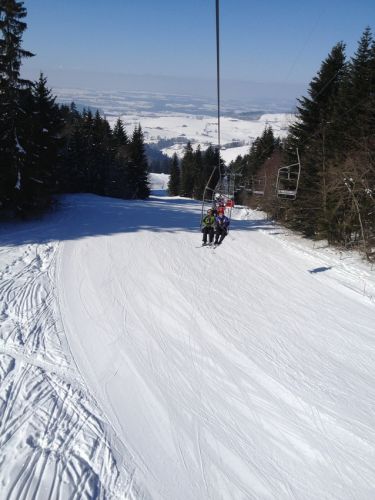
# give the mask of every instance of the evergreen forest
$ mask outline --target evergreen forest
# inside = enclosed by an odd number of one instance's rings
[[[366,28],[361,36],[354,56],[348,60],[345,53],[345,44],[341,42],[336,44],[323,62],[317,74],[310,83],[307,96],[298,99],[296,122],[290,126],[286,139],[282,141],[274,136],[270,127],[253,143],[248,154],[233,161],[230,167],[238,172],[237,195],[239,201],[266,211],[270,217],[276,218],[284,224],[310,238],[326,240],[331,244],[346,248],[359,248],[368,258],[375,261],[375,44],[370,29]],[[296,165],[298,154],[300,159],[300,175],[298,186],[293,185],[293,197],[283,195],[289,191],[280,189],[277,179],[278,171],[281,166]]]
[[[136,126],[131,137],[127,136],[123,123],[119,118],[112,131],[107,121],[97,110],[94,114],[90,109],[79,112],[73,102],[70,106],[56,104],[55,99],[47,85],[47,79],[42,73],[38,81],[32,82],[21,78],[20,71],[22,60],[33,56],[32,52],[22,49],[22,36],[27,26],[25,22],[26,10],[22,1],[0,0],[0,208],[3,214],[17,214],[23,217],[36,211],[45,209],[51,205],[54,195],[59,193],[86,192],[121,198],[148,198],[150,191],[148,181],[148,162],[141,125]]]

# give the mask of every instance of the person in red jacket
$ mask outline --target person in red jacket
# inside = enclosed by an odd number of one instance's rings
[[[221,205],[217,208],[217,214],[218,216],[226,214],[225,213],[225,207]]]

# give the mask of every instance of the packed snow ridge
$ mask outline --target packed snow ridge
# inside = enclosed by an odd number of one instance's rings
[[[355,254],[344,253],[307,241],[266,220],[261,213],[241,207],[235,207],[229,235],[218,249],[200,248],[200,204],[192,200],[162,196],[167,177],[153,175],[155,193],[148,201],[125,201],[89,195],[73,195],[60,198],[57,210],[38,220],[0,226],[0,490],[2,499],[90,498],[187,500],[208,499],[369,499],[374,497],[375,471],[375,367],[374,362],[375,272]]]

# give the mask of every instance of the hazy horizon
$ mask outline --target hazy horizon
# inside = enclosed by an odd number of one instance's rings
[[[81,1],[34,0],[25,3],[27,28],[23,38],[23,47],[36,55],[30,59],[24,60],[22,70],[25,76],[35,80],[43,71],[51,88],[77,88],[104,91],[138,91],[188,95],[205,98],[216,98],[216,34],[215,1],[201,2],[194,0],[187,3],[165,0],[156,4],[150,0],[113,0],[105,10],[99,0]],[[291,111],[295,108],[298,98],[307,94],[308,86],[319,70],[322,62],[339,41],[345,42],[348,61],[358,48],[358,42],[364,30],[375,18],[375,4],[373,0],[348,0],[344,6],[337,0],[317,0],[313,3],[301,3],[294,0],[282,4],[274,0],[268,3],[220,0],[220,59],[221,97],[223,101],[233,99],[263,106],[276,103]]]
[[[27,65],[22,72],[23,76],[32,80],[37,80],[41,72],[47,77],[48,86],[54,90],[65,88],[99,91],[128,92],[141,92],[183,95],[189,95],[199,98],[217,100],[216,80],[207,78],[182,78],[174,76],[152,75],[141,75],[93,71],[54,69],[47,71],[40,70]],[[270,103],[276,104],[287,111],[292,111],[297,103],[297,98],[306,93],[307,89],[303,84],[268,82],[259,82],[230,79],[221,79],[221,98],[222,102],[234,100],[240,102],[263,107]]]

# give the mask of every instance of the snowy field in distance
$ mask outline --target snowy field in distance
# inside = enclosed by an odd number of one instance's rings
[[[183,114],[184,115],[160,116],[121,116],[129,133],[133,130],[135,125],[140,123],[147,143],[156,143],[162,139],[172,140],[177,138],[184,141],[189,139],[195,149],[199,143],[204,150],[208,145],[217,143],[217,120],[212,117]],[[294,116],[285,114],[265,114],[254,120],[242,120],[237,118],[221,117],[221,142],[223,146],[223,159],[233,159],[241,152],[247,152],[254,139],[262,134],[266,126],[272,126],[276,136],[285,137],[287,133],[287,128],[291,123]],[[185,143],[175,142],[168,147],[161,148],[162,152],[172,157],[175,152],[179,157],[183,154]],[[109,119],[110,124],[114,125],[115,119]],[[232,147],[235,143],[240,143],[239,147]],[[234,148],[234,152],[229,151]]]

